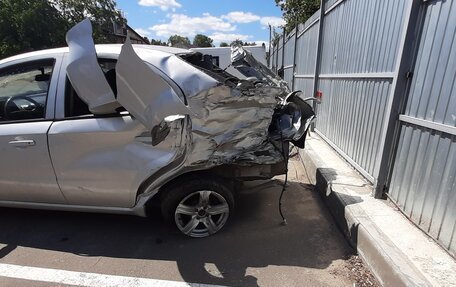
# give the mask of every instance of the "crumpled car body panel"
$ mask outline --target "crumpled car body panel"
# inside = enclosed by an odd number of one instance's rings
[[[83,101],[87,103],[91,112],[95,114],[106,114],[115,112],[116,108],[120,107],[114,96],[113,92],[106,80],[102,70],[98,64],[96,52],[92,36],[92,27],[90,22],[87,18],[68,31],[66,36],[66,40],[69,47],[69,63],[67,67],[67,73],[68,77],[73,84],[74,88]]]
[[[161,77],[147,66],[141,58],[135,53],[129,39],[123,46],[116,65],[117,89],[117,101],[128,111],[145,126],[151,130],[168,116],[173,115],[185,115],[189,113],[189,109],[185,105],[178,96],[172,87]]]
[[[199,64],[199,54],[177,55],[159,51],[143,51],[138,55],[139,48],[133,47],[129,41],[124,44],[118,58],[116,67],[117,95],[114,95],[101,70],[95,69],[98,65],[90,29],[86,21],[71,29],[67,36],[72,61],[66,70],[69,78],[76,91],[89,106],[94,114],[112,112],[112,108],[123,106],[130,114],[150,131],[150,144],[168,152],[173,160],[164,162],[162,166],[150,167],[145,179],[148,187],[140,191],[142,198],[153,195],[160,186],[185,171],[204,170],[225,165],[251,166],[260,165],[272,165],[284,162],[290,141],[301,142],[308,128],[309,116],[302,122],[303,116],[300,112],[301,103],[291,105],[287,97],[289,90],[285,82],[276,76],[267,68],[259,63],[247,52],[240,47],[233,49],[233,65],[251,76],[248,80],[241,80],[233,77],[216,68],[208,69],[206,58],[202,57]],[[170,125],[181,129],[180,143],[172,142],[177,138],[168,136]],[[79,75],[86,71],[87,75]]]

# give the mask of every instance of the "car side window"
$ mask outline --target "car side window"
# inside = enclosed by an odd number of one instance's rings
[[[83,101],[81,99],[77,94],[67,77],[65,85],[65,117],[77,117],[82,116],[93,115],[90,111],[87,104]],[[113,91],[114,95],[117,95],[116,78],[115,68],[117,60],[112,59],[99,59],[98,61],[100,66],[102,70],[105,75],[107,81]],[[124,111],[124,109],[120,108],[119,111]]]
[[[49,87],[55,60],[45,60],[16,65],[0,70],[0,123],[6,121],[14,121],[36,119],[45,119],[46,103]]]

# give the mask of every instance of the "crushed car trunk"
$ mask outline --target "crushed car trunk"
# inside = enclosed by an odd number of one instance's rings
[[[198,170],[224,166],[235,166],[246,167],[259,166],[284,167],[269,169],[269,174],[260,168],[258,177],[268,177],[285,172],[286,168],[283,163],[288,152],[288,143],[292,142],[299,147],[303,147],[307,129],[314,116],[312,108],[298,96],[298,92],[290,93],[286,83],[275,75],[266,67],[255,60],[252,55],[240,46],[234,46],[232,50],[232,65],[244,75],[247,79],[239,79],[214,66],[209,57],[196,52],[176,55],[169,55],[162,61],[153,62],[138,56],[128,39],[123,46],[116,66],[117,96],[115,97],[101,72],[101,76],[95,66],[98,66],[91,34],[90,22],[84,21],[68,31],[67,37],[72,61],[67,70],[68,77],[81,99],[87,103],[94,114],[110,113],[116,107],[122,106],[135,118],[150,130],[151,144],[175,154],[172,161],[163,166],[154,178],[169,178],[189,170]],[[175,137],[168,137],[171,128],[181,130],[180,142],[174,142]],[[162,183],[158,179],[157,186]]]

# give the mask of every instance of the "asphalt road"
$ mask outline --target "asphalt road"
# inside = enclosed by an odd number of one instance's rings
[[[305,172],[300,162],[295,159],[290,161],[289,184],[284,197],[283,209],[289,225],[283,226],[277,209],[283,176],[270,181],[253,182],[246,184],[237,199],[235,213],[223,231],[209,238],[197,239],[187,238],[163,223],[158,215],[154,218],[141,218],[125,216],[24,210],[0,208],[0,265],[7,265],[49,268],[57,272],[61,270],[113,275],[231,286],[353,286],[346,260],[353,253],[305,176]],[[42,282],[11,278],[0,277],[0,286],[63,286],[55,281]]]

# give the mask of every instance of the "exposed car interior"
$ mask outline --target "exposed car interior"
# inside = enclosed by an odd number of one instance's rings
[[[46,100],[53,68],[53,64],[48,61],[44,63],[37,63],[25,66],[19,65],[0,72],[0,121],[12,121],[45,118]]]
[[[71,84],[67,77],[65,87],[65,117],[77,117],[87,115],[92,115],[89,109],[87,104],[78,96],[75,90]],[[117,61],[113,59],[99,59],[99,63],[108,83],[112,90],[115,96],[117,95],[116,76],[115,66]],[[125,111],[122,107],[118,109],[118,112]]]

